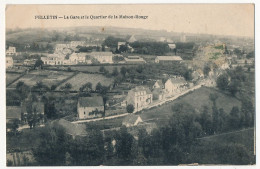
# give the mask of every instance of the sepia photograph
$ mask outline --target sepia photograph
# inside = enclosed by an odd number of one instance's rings
[[[5,9],[5,94],[6,126],[6,167],[25,166],[170,166],[215,166],[232,165],[256,166],[256,130],[255,67],[255,4],[220,4],[87,4],[72,5],[36,4],[6,4]]]

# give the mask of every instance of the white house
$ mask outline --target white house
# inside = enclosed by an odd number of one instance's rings
[[[13,58],[11,57],[6,57],[6,68],[12,68],[13,66]]]
[[[46,57],[41,57],[41,59],[45,65],[62,65],[64,64],[65,56],[63,55],[54,54],[50,54]]]
[[[176,48],[176,44],[168,44],[169,48],[171,49],[175,49]]]
[[[9,47],[6,52],[6,55],[16,55],[16,48],[14,47],[9,46]]]
[[[127,97],[126,96],[127,105],[132,104],[134,107],[136,112],[140,110],[144,107],[150,104],[153,100],[153,96],[151,91],[150,91],[148,87],[141,86],[137,86],[129,91]]]
[[[162,63],[177,62],[181,62],[182,60],[183,59],[179,56],[157,56],[155,59],[155,63]]]
[[[173,77],[175,78],[170,78],[166,81],[165,85],[165,89],[169,94],[170,95],[176,94],[186,89],[188,85],[188,84],[183,77]]]
[[[102,116],[104,112],[104,107],[103,98],[100,96],[96,96],[92,97],[80,97],[78,100],[77,108],[78,118],[81,119],[93,118],[98,117],[102,117]]]
[[[139,123],[143,122],[140,116],[139,115],[131,114],[127,116],[123,119],[122,124],[123,125],[127,127],[137,126]]]

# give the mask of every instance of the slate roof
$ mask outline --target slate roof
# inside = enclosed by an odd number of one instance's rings
[[[182,58],[179,56],[158,56],[155,58],[161,61],[182,61]]]
[[[163,83],[162,80],[157,80],[155,83],[157,82],[160,87],[163,87]]]
[[[17,106],[7,106],[6,109],[6,119],[21,119],[21,107]]]
[[[130,124],[134,125],[134,124],[138,118],[139,116],[140,118],[140,116],[133,114],[131,114],[127,116],[123,119],[122,124]]]
[[[77,136],[85,136],[87,135],[86,126],[83,124],[75,124],[68,121],[64,119],[61,119],[53,122],[59,125],[64,128],[65,132],[70,135]]]
[[[170,81],[174,84],[182,84],[187,83],[184,78],[180,77],[176,77],[178,78],[170,78]]]
[[[80,97],[78,101],[80,107],[99,107],[104,105],[103,100],[104,99],[100,96],[94,96],[92,97]]]

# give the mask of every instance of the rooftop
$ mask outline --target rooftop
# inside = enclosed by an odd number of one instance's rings
[[[59,125],[64,128],[66,133],[70,135],[77,136],[85,136],[87,135],[86,126],[83,124],[75,124],[68,121],[64,119],[61,119],[53,122]]]
[[[179,56],[157,56],[156,59],[164,61],[182,61],[182,58]]]
[[[95,96],[91,97],[80,97],[78,101],[80,107],[97,107],[102,106],[104,105],[103,100],[104,99],[100,96]]]
[[[141,118],[139,115],[131,114],[127,116],[123,119],[122,124],[135,124],[135,123],[138,118]]]

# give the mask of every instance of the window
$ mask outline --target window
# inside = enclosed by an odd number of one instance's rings
[[[86,114],[84,110],[84,116]]]

